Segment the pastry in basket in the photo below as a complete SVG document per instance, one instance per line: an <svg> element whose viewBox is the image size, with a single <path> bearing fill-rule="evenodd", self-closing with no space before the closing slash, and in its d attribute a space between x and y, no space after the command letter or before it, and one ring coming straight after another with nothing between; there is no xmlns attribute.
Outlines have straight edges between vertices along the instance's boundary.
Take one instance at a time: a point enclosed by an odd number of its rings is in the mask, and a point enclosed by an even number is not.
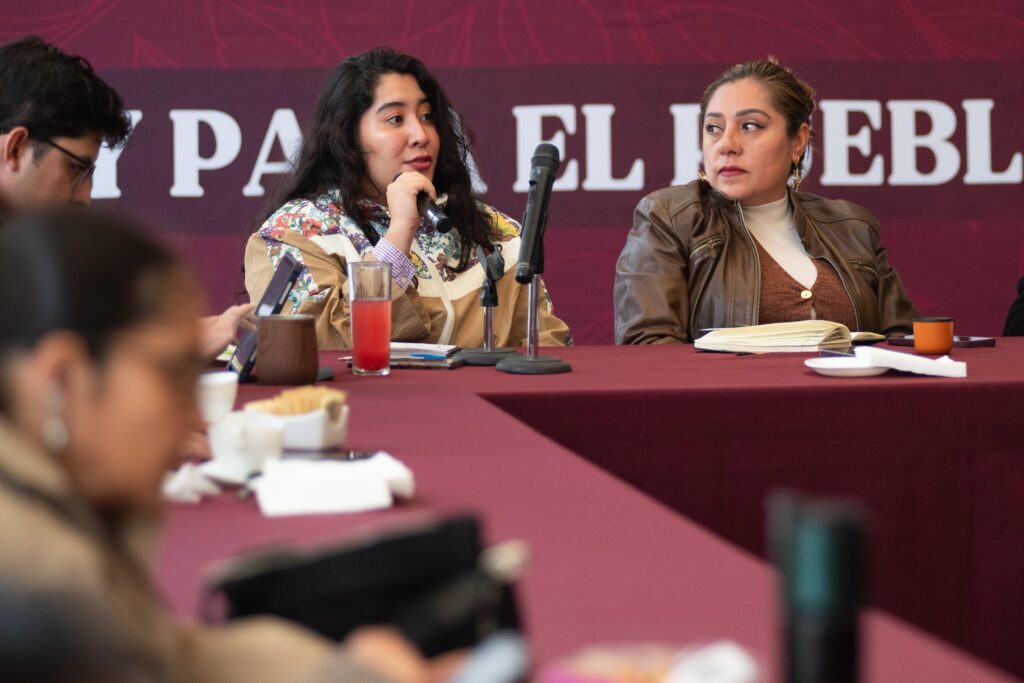
<svg viewBox="0 0 1024 683"><path fill-rule="evenodd" d="M347 394L343 391L321 386L306 386L283 391L273 398L249 402L244 406L247 412L272 415L284 425L284 449L319 450L337 447L345 440L348 415Z"/></svg>

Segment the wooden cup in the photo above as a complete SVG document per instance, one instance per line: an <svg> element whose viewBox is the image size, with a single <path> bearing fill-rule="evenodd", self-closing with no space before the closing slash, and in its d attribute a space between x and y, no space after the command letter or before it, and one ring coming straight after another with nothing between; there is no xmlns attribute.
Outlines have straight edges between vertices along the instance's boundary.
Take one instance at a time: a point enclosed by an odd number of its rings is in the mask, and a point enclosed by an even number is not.
<svg viewBox="0 0 1024 683"><path fill-rule="evenodd" d="M259 384L284 385L310 384L316 381L318 372L318 351L314 318L310 315L272 315L258 318L258 339L255 371Z"/></svg>
<svg viewBox="0 0 1024 683"><path fill-rule="evenodd" d="M938 355L947 353L953 348L954 334L953 336L954 319L947 317L924 317L913 320L914 338L914 348L917 353L927 355Z"/></svg>

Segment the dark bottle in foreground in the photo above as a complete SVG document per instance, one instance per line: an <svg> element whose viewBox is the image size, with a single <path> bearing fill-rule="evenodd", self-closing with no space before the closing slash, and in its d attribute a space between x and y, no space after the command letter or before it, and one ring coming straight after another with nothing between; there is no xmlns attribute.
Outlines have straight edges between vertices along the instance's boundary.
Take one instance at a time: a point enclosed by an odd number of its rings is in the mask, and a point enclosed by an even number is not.
<svg viewBox="0 0 1024 683"><path fill-rule="evenodd" d="M768 535L773 559L780 573L781 605L783 620L784 678L785 683L856 683L859 679L859 611L864 601L866 564L866 515L860 507L849 502L805 499L789 493L772 495L768 505Z"/></svg>

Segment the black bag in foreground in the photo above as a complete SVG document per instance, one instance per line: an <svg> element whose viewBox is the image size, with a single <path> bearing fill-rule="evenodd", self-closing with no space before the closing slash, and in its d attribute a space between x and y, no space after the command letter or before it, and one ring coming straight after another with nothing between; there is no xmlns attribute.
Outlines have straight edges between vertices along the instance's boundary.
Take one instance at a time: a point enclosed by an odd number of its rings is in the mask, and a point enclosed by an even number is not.
<svg viewBox="0 0 1024 683"><path fill-rule="evenodd" d="M204 611L209 622L219 620L211 614L219 612L229 619L258 615L272 615L296 622L334 640L341 640L358 626L388 624L395 626L427 656L471 646L498 629L519 630L519 618L511 582L517 578L524 557L512 561L513 571L504 571L498 562L482 562L477 519L461 516L347 542L337 546L307 550L290 548L263 551L237 558L216 569L207 583ZM223 611L213 607L223 597ZM525 556L521 547L513 551Z"/></svg>

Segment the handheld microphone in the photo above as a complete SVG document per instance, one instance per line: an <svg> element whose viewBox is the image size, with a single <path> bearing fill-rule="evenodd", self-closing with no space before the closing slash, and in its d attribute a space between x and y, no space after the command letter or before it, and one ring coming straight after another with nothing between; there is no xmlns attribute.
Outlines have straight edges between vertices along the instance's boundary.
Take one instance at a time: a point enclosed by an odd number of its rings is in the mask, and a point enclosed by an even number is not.
<svg viewBox="0 0 1024 683"><path fill-rule="evenodd" d="M445 213L439 208L426 191L420 191L417 196L417 209L421 217L427 219L437 232L444 234L450 231L452 227L451 221ZM402 171L393 176L392 182L396 181L402 174Z"/></svg>
<svg viewBox="0 0 1024 683"><path fill-rule="evenodd" d="M427 219L437 232L444 234L450 231L452 227L451 221L448 217L436 204L425 191L419 191L417 198L417 207L420 214L423 218Z"/></svg>
<svg viewBox="0 0 1024 683"><path fill-rule="evenodd" d="M547 143L538 144L531 161L530 184L522 225L521 246L515 277L516 281L522 284L529 284L542 265L539 258L542 253L543 233L547 218L547 209L551 191L560 162L560 153L554 145Z"/></svg>

